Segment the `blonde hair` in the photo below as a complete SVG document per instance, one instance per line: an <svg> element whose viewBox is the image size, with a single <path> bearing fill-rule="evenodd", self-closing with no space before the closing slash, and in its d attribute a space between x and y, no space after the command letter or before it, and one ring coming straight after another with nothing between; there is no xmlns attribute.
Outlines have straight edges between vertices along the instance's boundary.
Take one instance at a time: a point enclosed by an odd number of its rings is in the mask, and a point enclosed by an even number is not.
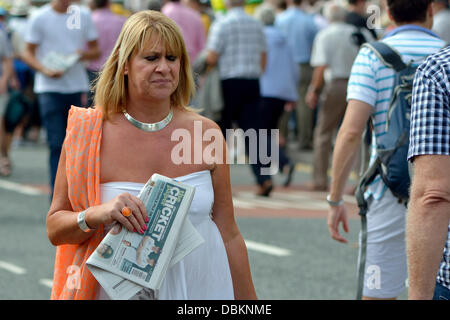
<svg viewBox="0 0 450 320"><path fill-rule="evenodd" d="M114 49L105 63L97 79L93 89L96 92L94 101L97 108L101 108L104 119L109 119L111 115L121 112L126 107L127 99L127 81L124 72L127 63L133 54L139 52L145 48L151 38L157 39L154 45L161 43L166 46L166 50L180 59L180 69L179 82L177 87L170 97L172 106L185 109L191 98L195 93L195 86L186 48L181 32L176 23L160 12L149 10L138 12L129 17L125 23L115 45Z"/></svg>

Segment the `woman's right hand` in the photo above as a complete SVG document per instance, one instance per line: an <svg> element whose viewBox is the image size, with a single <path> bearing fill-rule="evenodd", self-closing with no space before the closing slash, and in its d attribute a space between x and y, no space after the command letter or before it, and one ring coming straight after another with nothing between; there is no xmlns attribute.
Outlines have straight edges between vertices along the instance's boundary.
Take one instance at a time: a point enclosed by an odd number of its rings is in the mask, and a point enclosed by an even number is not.
<svg viewBox="0 0 450 320"><path fill-rule="evenodd" d="M128 193L123 193L107 202L95 207L90 208L86 213L86 222L89 227L96 230L101 225L108 225L116 221L132 232L138 232L143 234L147 228L147 223L149 220L147 212L144 203L138 198ZM132 214L126 218L122 213L122 209L125 207L130 207Z"/></svg>

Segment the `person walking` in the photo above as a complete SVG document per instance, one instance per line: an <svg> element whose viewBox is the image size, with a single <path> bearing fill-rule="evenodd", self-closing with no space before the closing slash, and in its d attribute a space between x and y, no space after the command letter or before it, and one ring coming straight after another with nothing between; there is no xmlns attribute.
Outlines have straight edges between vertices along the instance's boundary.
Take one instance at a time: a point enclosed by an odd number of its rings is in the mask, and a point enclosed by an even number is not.
<svg viewBox="0 0 450 320"><path fill-rule="evenodd" d="M300 70L300 77L298 89L299 98L296 107L296 117L299 146L301 150L312 150L313 146L313 138L314 112L307 105L305 100L308 88L311 82L313 69L310 64L311 54L314 39L318 31L318 28L314 20L313 16L306 13L301 9L302 0L287 0L288 8L277 16L275 24L286 36L290 47L294 54L294 60L298 63ZM281 130L287 133L287 121L290 114L286 114L281 121Z"/></svg>
<svg viewBox="0 0 450 320"><path fill-rule="evenodd" d="M31 8L31 4L30 0L16 0L12 5L10 9L10 18L8 24L11 34L11 42L14 54L14 68L20 84L20 94L21 100L25 102L24 105L29 105L22 119L14 124L11 125L9 142L11 142L13 131L25 141L37 142L39 140L41 125L41 119L39 113L39 108L36 95L33 91L35 73L33 69L28 66L23 60L23 55L25 48L25 40L28 21Z"/></svg>
<svg viewBox="0 0 450 320"><path fill-rule="evenodd" d="M106 61L113 49L122 27L126 19L126 17L113 13L110 8L110 0L91 0L90 5L92 19L98 33L98 44L100 52L100 56L98 59L89 61L86 67L88 72L89 81L92 87L97 77L98 73ZM88 98L88 105L91 106L93 102L94 93L89 89Z"/></svg>
<svg viewBox="0 0 450 320"><path fill-rule="evenodd" d="M450 300L450 178L448 171L450 164L450 49L448 45L445 49L429 57L418 69L415 76L412 100L410 142L408 158L412 165L413 173L406 234L407 242L409 278L409 299L423 299Z"/></svg>
<svg viewBox="0 0 450 320"><path fill-rule="evenodd" d="M108 299L107 295L86 267L86 261L114 225L120 224L129 231L143 234L149 220L145 206L136 196L151 176L156 173L195 187L196 191L187 217L205 241L202 244L168 270L156 298L161 299L256 299L245 244L234 217L229 171L224 140L218 125L187 107L195 88L187 51L180 29L171 19L157 11L141 11L131 16L125 23L113 51L108 59L96 85L95 108L88 109L73 107L69 113L68 130L57 175L55 193L47 218L47 231L50 242L57 246L52 294L52 299ZM210 157L193 152L187 161L177 165L172 154L178 143L171 137L178 132L187 132L192 138L197 124L201 124L204 132L213 132L224 148ZM76 290L67 285L69 265L80 270L79 286ZM145 289L131 299L150 299L155 297ZM203 148L209 146L208 142L196 141ZM201 161L193 161L200 155Z"/></svg>
<svg viewBox="0 0 450 320"><path fill-rule="evenodd" d="M97 41L98 35L90 15L85 10L75 7L69 12L70 0L52 0L52 2L40 8L30 18L28 31L26 37L26 48L24 54L24 60L32 68L37 71L35 78L34 91L37 94L42 122L47 134L47 141L50 151L49 161L50 165L50 184L52 191L53 189L59 158L66 131L68 111L71 105L81 105L82 94L89 91L89 79L83 62L97 59L100 54ZM61 60L66 67L61 65ZM86 43L88 48L84 50Z"/></svg>
<svg viewBox="0 0 450 320"><path fill-rule="evenodd" d="M224 17L216 20L210 29L206 48L207 52L206 63L211 67L218 65L221 82L224 106L223 106L219 123L225 137L228 129L232 129L235 122L239 128L248 133L252 130L258 130L258 119L255 115L259 114L260 92L259 79L266 67L266 41L262 25L257 20L245 13L244 8L245 0L226 0L228 11ZM245 149L247 154L250 154L250 161L253 173L256 178L258 186L257 195L268 196L273 188L272 182L269 175L261 173L261 164L257 148L258 143L253 143L251 153L248 138Z"/></svg>
<svg viewBox="0 0 450 320"><path fill-rule="evenodd" d="M281 116L286 108L293 107L298 99L297 86L299 77L298 66L294 60L286 38L274 25L275 19L275 10L270 6L266 5L260 7L254 15L264 26L264 33L266 38L267 48L267 61L266 68L260 79L261 100L259 116L260 120L259 128L269 130L278 130L278 124ZM295 168L295 165L286 154L283 148L279 147L279 142L271 139L268 135L266 151L272 150L271 144L276 143L278 146L275 150L279 150L278 163L279 172L286 174L286 178L283 184L286 188L291 184ZM271 166L270 162L264 166Z"/></svg>
<svg viewBox="0 0 450 320"><path fill-rule="evenodd" d="M306 187L313 191L328 191L328 169L334 135L344 116L346 108L346 95L348 80L354 60L358 53L359 48L353 41L353 34L358 31L355 27L345 22L347 12L341 5L331 4L326 7L325 16L329 22L329 26L319 32L315 38L311 58L311 64L314 68L313 77L305 100L309 108L314 109L318 107L318 117L316 126L314 130L314 148L313 177L312 182ZM328 73L329 79L325 79L325 73ZM325 82L325 88L321 90Z"/></svg>
<svg viewBox="0 0 450 320"><path fill-rule="evenodd" d="M9 87L14 81L16 87L17 86L13 63L13 51L6 31L6 27L0 21L0 176L9 176L11 173L11 162L9 158L9 144L6 129L4 116L9 99ZM0 8L0 10L4 10L4 12L0 12L0 14L7 14L6 10Z"/></svg>
<svg viewBox="0 0 450 320"><path fill-rule="evenodd" d="M370 165L377 157L378 139L387 133L386 126L388 108L392 97L396 71L383 63L370 47L363 47L359 52L353 65L347 89L347 108L342 125L337 136L332 163L332 176L330 192L327 198L330 208L328 215L328 227L330 235L334 240L345 243L348 241L339 233L339 227L342 223L344 231L348 232L347 210L343 202L344 189L368 120L371 119L373 129L372 150ZM407 272L406 249L405 245L406 203L397 199L378 174L368 187L364 198L368 204L367 217L367 232L365 268L359 271L363 278L362 299L395 299L404 290ZM404 64L412 63L415 68L429 55L438 51L446 44L430 30L433 22L432 0L387 0L390 15L398 27L385 36L382 42L392 47L399 53ZM378 280L373 283L374 276Z"/></svg>

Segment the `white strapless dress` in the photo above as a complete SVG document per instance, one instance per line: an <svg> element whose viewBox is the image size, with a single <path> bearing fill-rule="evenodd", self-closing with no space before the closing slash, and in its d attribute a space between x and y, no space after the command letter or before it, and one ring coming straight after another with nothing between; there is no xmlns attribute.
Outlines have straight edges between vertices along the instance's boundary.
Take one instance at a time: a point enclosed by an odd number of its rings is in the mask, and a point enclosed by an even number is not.
<svg viewBox="0 0 450 320"><path fill-rule="evenodd" d="M172 267L168 269L157 298L163 300L225 300L234 299L233 287L228 260L222 238L216 225L211 219L210 215L214 198L214 194L210 170L205 170L174 178L178 181L195 187L195 194L187 217L204 239L206 241L195 249L183 259ZM126 192L137 195L144 185L140 183L126 182L108 182L100 185L102 203L106 202L120 194ZM110 299L101 286L97 295L97 300L105 300ZM142 295L138 298L142 299Z"/></svg>

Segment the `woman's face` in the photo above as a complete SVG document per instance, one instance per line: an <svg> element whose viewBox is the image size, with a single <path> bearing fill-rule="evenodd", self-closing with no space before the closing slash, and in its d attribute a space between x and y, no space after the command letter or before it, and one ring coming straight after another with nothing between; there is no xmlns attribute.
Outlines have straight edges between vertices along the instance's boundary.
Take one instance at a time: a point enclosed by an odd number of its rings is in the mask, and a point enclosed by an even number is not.
<svg viewBox="0 0 450 320"><path fill-rule="evenodd" d="M180 57L173 55L173 53L166 51L166 47L164 43L155 43L151 37L147 46L140 52L133 54L124 71L128 76L128 93L130 99L161 100L170 99L171 94L175 91L179 83L180 61Z"/></svg>

